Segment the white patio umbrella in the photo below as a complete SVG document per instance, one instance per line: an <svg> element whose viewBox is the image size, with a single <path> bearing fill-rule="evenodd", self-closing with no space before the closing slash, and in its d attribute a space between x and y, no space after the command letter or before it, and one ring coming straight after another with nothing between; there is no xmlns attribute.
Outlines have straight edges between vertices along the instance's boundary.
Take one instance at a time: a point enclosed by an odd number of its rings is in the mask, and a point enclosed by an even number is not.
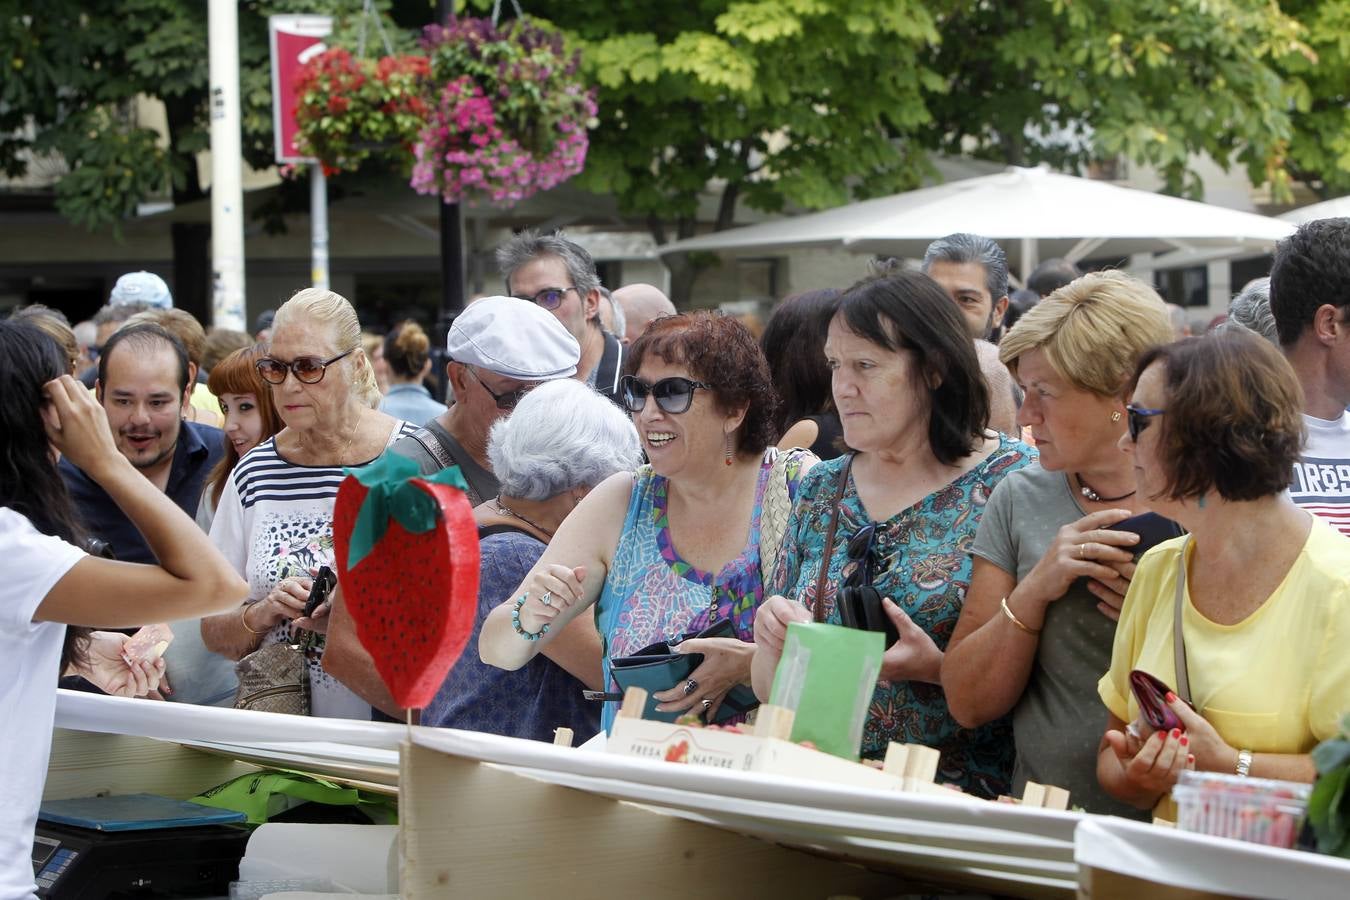
<svg viewBox="0 0 1350 900"><path fill-rule="evenodd" d="M1123 257L1136 253L1216 247L1267 250L1295 227L1278 219L1049 171L1044 168L1011 167L1003 173L967 179L807 215L715 233L658 247L660 255L697 250L738 253L807 248L843 248L854 252L918 258L933 239L954 232L972 232L998 240L1024 278L1041 257L1060 256L1076 261L1091 256Z"/></svg>
<svg viewBox="0 0 1350 900"><path fill-rule="evenodd" d="M1340 197L1334 199L1300 207L1281 214L1277 218L1298 226L1317 219L1350 217L1350 197Z"/></svg>

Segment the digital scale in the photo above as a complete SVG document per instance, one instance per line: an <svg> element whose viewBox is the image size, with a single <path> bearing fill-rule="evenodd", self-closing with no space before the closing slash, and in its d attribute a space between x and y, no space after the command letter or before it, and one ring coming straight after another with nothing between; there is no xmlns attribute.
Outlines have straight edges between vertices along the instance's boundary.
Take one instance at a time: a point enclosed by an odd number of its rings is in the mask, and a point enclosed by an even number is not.
<svg viewBox="0 0 1350 900"><path fill-rule="evenodd" d="M250 835L243 814L150 795L136 795L55 801L42 804L33 845L32 860L39 897L54 900L112 900L116 898L155 898L227 896L230 883L238 879L238 868Z"/></svg>

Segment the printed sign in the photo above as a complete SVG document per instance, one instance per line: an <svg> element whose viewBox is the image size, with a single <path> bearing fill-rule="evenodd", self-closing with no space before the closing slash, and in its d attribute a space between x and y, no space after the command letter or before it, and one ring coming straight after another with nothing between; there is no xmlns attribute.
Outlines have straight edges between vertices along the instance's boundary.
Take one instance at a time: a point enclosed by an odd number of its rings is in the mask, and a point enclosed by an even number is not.
<svg viewBox="0 0 1350 900"><path fill-rule="evenodd" d="M295 116L298 104L296 84L300 70L311 58L327 49L324 40L332 31L332 18L327 16L301 15L269 16L269 41L271 56L273 114L275 159L280 164L317 162L314 158L301 155L294 141L298 131Z"/></svg>

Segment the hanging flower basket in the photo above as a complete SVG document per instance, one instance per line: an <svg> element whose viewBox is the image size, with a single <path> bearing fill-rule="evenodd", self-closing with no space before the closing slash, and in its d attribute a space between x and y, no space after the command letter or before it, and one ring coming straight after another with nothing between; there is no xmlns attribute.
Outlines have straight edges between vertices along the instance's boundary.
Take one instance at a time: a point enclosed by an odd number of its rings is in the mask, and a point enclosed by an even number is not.
<svg viewBox="0 0 1350 900"><path fill-rule="evenodd" d="M425 28L421 40L422 55L384 57L377 61L355 59L347 50L331 49L307 63L299 83L299 143L332 169L355 170L376 151L411 176L411 185L418 193L438 195L446 202L510 204L557 185L582 171L596 114L595 94L579 79L579 55L566 53L561 33L518 18L499 27L482 18L459 18Z"/></svg>
<svg viewBox="0 0 1350 900"><path fill-rule="evenodd" d="M299 131L296 145L320 159L328 171L354 171L373 153L385 154L407 171L414 145L427 117L430 70L429 59L419 55L393 55L374 60L357 58L344 48L332 48L318 55L303 67L296 86L299 100L296 116Z"/></svg>

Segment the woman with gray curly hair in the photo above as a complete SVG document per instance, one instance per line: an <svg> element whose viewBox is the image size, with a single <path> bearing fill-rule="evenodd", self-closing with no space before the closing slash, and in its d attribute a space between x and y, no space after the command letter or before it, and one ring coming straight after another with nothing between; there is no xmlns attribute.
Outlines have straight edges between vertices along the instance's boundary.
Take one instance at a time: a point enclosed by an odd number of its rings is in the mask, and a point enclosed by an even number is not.
<svg viewBox="0 0 1350 900"><path fill-rule="evenodd" d="M483 621L504 595L521 582L539 559L560 523L593 487L617 472L634 470L641 462L639 439L633 423L611 402L580 381L565 378L540 385L523 398L514 412L492 426L487 452L500 484L500 493L474 510L480 537L480 588L471 647L476 647ZM545 651L518 670L508 671L483 663L475 651L463 654L420 719L423 725L459 728L551 742L557 726L570 727L578 739L586 739L599 731L600 704L583 699L584 688L601 688L601 647L596 629L589 622L578 620L558 634Z"/></svg>

